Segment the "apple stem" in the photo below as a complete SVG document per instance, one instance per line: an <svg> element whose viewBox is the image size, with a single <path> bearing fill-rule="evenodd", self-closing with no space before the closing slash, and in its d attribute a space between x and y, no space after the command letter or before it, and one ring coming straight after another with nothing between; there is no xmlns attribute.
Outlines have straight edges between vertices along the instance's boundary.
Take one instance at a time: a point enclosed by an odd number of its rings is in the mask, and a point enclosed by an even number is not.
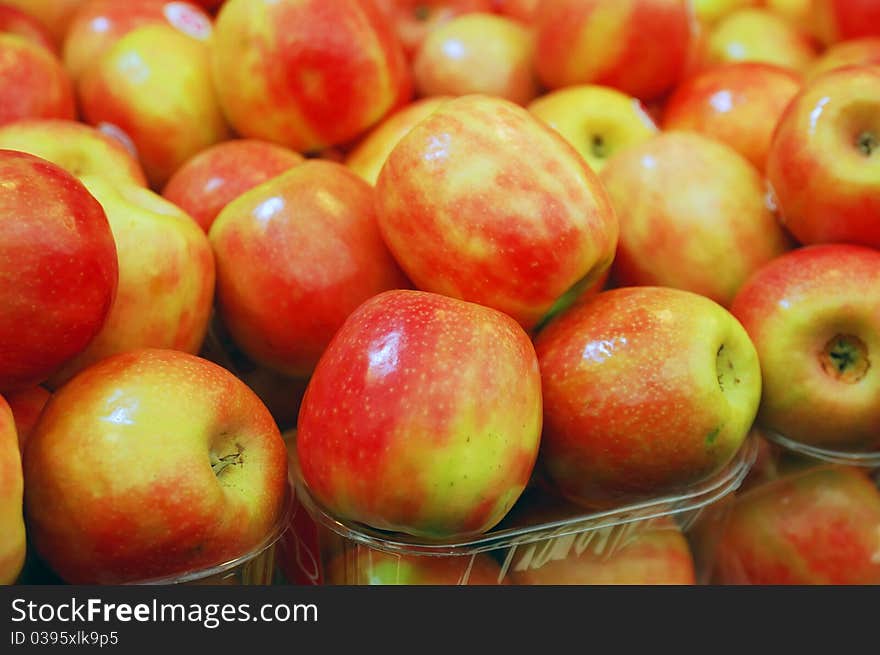
<svg viewBox="0 0 880 655"><path fill-rule="evenodd" d="M218 457L212 452L211 457L212 461L211 465L216 477L219 477L229 466L242 465L242 452L240 451L222 457Z"/></svg>
<svg viewBox="0 0 880 655"><path fill-rule="evenodd" d="M858 139L858 147L866 156L870 157L880 144L877 137L872 132L863 132Z"/></svg>
<svg viewBox="0 0 880 655"><path fill-rule="evenodd" d="M593 135L591 143L591 151L594 156L598 158L603 159L607 156L607 152L604 140L600 135Z"/></svg>

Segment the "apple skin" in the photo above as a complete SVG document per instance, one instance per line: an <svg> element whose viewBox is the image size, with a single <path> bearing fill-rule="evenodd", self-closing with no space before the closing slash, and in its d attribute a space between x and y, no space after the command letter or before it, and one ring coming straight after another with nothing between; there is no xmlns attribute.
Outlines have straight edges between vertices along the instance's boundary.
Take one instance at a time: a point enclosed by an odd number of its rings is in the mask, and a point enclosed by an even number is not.
<svg viewBox="0 0 880 655"><path fill-rule="evenodd" d="M742 284L758 268L789 249L791 243L768 206L764 181L756 169L731 147L713 139L692 132L668 132L617 154L603 169L601 176L619 218L620 232L617 253L612 269L612 278L616 286L668 286L701 294L727 307Z"/></svg>
<svg viewBox="0 0 880 655"><path fill-rule="evenodd" d="M421 99L408 104L388 116L361 139L344 158L345 165L371 185L375 185L382 167L397 143L415 126L430 115L445 102L451 98L447 96L438 96Z"/></svg>
<svg viewBox="0 0 880 655"><path fill-rule="evenodd" d="M538 8L541 0L493 0L492 5L493 12L512 18L530 26L536 21Z"/></svg>
<svg viewBox="0 0 880 655"><path fill-rule="evenodd" d="M555 488L570 501L596 508L674 492L708 478L729 463L744 441L754 421L761 395L761 375L756 351L742 326L728 311L707 298L686 291L657 287L630 287L602 292L589 302L571 308L549 324L534 340L541 370L544 405L544 426L540 458Z"/></svg>
<svg viewBox="0 0 880 655"><path fill-rule="evenodd" d="M405 103L412 94L412 80L404 54L389 22L371 0L282 0L273 3L248 0L228 0L218 13L211 49L214 80L226 116L241 136L272 141L300 152L314 152L352 140L382 119L388 112ZM249 43L248 48L242 50L242 42Z"/></svg>
<svg viewBox="0 0 880 655"><path fill-rule="evenodd" d="M376 0L376 4L393 24L400 42L408 59L412 59L428 35L440 26L458 16L470 13L492 11L493 0Z"/></svg>
<svg viewBox="0 0 880 655"><path fill-rule="evenodd" d="M880 5L874 0L813 0L810 13L816 33L825 44L831 44L871 36L880 36Z"/></svg>
<svg viewBox="0 0 880 655"><path fill-rule="evenodd" d="M44 387L38 385L15 391L9 391L4 394L7 402L13 414L15 426L18 437L19 450L23 452L26 442L36 425L44 407L51 396L50 392Z"/></svg>
<svg viewBox="0 0 880 655"><path fill-rule="evenodd" d="M169 25L194 38L205 41L210 38L212 30L211 17L196 5L186 2L170 2L166 0L127 0L123 3L116 0L89 0L74 14L65 36L63 48L63 59L65 67L76 82L84 71L98 59L101 54L123 35L140 26L159 23Z"/></svg>
<svg viewBox="0 0 880 655"><path fill-rule="evenodd" d="M697 19L704 25L710 26L725 16L735 11L743 8L755 6L760 4L760 0L693 0L694 11Z"/></svg>
<svg viewBox="0 0 880 655"><path fill-rule="evenodd" d="M0 125L27 118L54 118L75 119L76 113L72 83L55 55L44 47L20 35L6 32L0 34Z"/></svg>
<svg viewBox="0 0 880 655"><path fill-rule="evenodd" d="M880 493L863 470L839 466L818 466L771 481L740 495L729 517L716 554L716 584L734 585L880 585L880 563L876 554L880 551Z"/></svg>
<svg viewBox="0 0 880 655"><path fill-rule="evenodd" d="M763 372L764 388L758 423L793 440L814 446L843 450L875 450L880 448L880 369L872 363L880 359L880 252L869 248L844 244L824 244L795 250L769 263L751 277L736 296L731 309L747 330L758 351ZM853 344L862 343L854 349L839 345L854 361L840 360L836 366L832 356L834 343L841 336Z"/></svg>
<svg viewBox="0 0 880 655"><path fill-rule="evenodd" d="M413 71L416 90L419 96L458 96L478 93L503 98L524 106L539 94L538 82L533 70L534 40L531 30L513 19L486 13L469 13L450 20L429 33L417 52L413 62Z"/></svg>
<svg viewBox="0 0 880 655"><path fill-rule="evenodd" d="M268 410L245 384L221 367L183 352L164 350L137 350L106 358L81 373L52 396L24 453L26 517L35 548L57 574L71 584L112 584L142 580L205 568L240 556L259 543L280 518L287 489L287 456L283 440Z"/></svg>
<svg viewBox="0 0 880 655"><path fill-rule="evenodd" d="M0 229L4 236L0 243L0 344L0 391L19 389L42 382L87 346L103 326L115 295L118 278L117 253L108 221L100 204L77 179L56 165L26 153L0 149Z"/></svg>
<svg viewBox="0 0 880 655"><path fill-rule="evenodd" d="M227 138L229 133L212 82L210 71L208 46L167 25L151 24L134 29L116 41L82 75L78 87L84 116L91 125L111 124L122 130L134 143L151 186L158 190L184 162L202 150Z"/></svg>
<svg viewBox="0 0 880 655"><path fill-rule="evenodd" d="M664 131L679 130L695 131L723 142L732 147L747 159L761 172L765 171L767 156L774 130L789 103L801 89L802 78L790 70L767 64L752 62L741 62L715 66L683 82L675 91L665 105L662 125Z"/></svg>
<svg viewBox="0 0 880 655"><path fill-rule="evenodd" d="M164 187L162 195L188 213L207 233L220 211L233 200L254 187L302 163L304 159L300 154L278 145L265 141L246 139L233 139L215 145L201 151L181 166Z"/></svg>
<svg viewBox="0 0 880 655"><path fill-rule="evenodd" d="M359 545L353 552L344 552L338 555L327 564L326 585L429 585L434 586L465 585L491 586L508 583L499 564L486 554L439 556L424 556L390 553Z"/></svg>
<svg viewBox="0 0 880 655"><path fill-rule="evenodd" d="M589 83L610 86L642 100L650 100L660 97L678 83L684 73L695 28L689 2L685 0L543 0L537 9L535 65L540 80L550 89Z"/></svg>
<svg viewBox="0 0 880 655"><path fill-rule="evenodd" d="M600 172L610 157L626 147L643 142L658 133L659 129L639 100L611 88L594 85L576 85L545 94L530 103L527 108L534 115L558 131L584 158L594 172Z"/></svg>
<svg viewBox="0 0 880 655"><path fill-rule="evenodd" d="M75 121L58 119L33 119L19 121L0 127L0 148L23 151L53 162L77 177L88 175L101 175L114 184L133 184L141 186L147 186L146 178L138 159L116 139L90 126Z"/></svg>
<svg viewBox="0 0 880 655"><path fill-rule="evenodd" d="M51 35L45 27L32 16L10 5L2 4L0 8L0 33L12 33L23 37L35 44L43 47L54 54L58 55L57 47Z"/></svg>
<svg viewBox="0 0 880 655"><path fill-rule="evenodd" d="M617 239L617 219L599 179L562 136L521 107L501 99L473 94L450 100L412 130L394 147L377 181L377 216L382 235L402 269L419 289L478 303L507 313L530 331L560 302L589 286L610 267Z"/></svg>
<svg viewBox="0 0 880 655"><path fill-rule="evenodd" d="M334 337L314 371L301 406L298 425L297 453L304 481L317 501L337 517L429 539L444 539L481 534L500 522L527 485L538 453L542 420L540 374L530 338L511 318L490 308L422 291L396 290L376 295L352 313Z"/></svg>
<svg viewBox="0 0 880 655"><path fill-rule="evenodd" d="M47 30L51 35L56 45L59 50L74 14L87 0L3 0L3 4L14 7L38 20Z"/></svg>
<svg viewBox="0 0 880 655"><path fill-rule="evenodd" d="M0 585L9 585L15 583L24 565L26 550L25 525L23 515L23 482L22 465L15 423L11 409L2 396L0 396L0 534L4 535L0 543Z"/></svg>
<svg viewBox="0 0 880 655"><path fill-rule="evenodd" d="M217 304L221 317L237 345L255 361L290 376L308 376L334 334L352 311L367 299L383 291L410 286L386 248L379 233L374 212L375 190L341 164L316 160L305 163L245 193L223 209L208 234L217 263Z"/></svg>
<svg viewBox="0 0 880 655"><path fill-rule="evenodd" d="M212 311L215 283L215 264L209 240L191 218L174 205L147 189L133 185L115 186L103 177L83 177L83 183L104 208L110 224L119 258L119 277L116 295L103 327L85 350L66 363L46 384L51 388L58 388L78 372L105 357L130 350L146 348L172 349L195 354L202 346Z"/></svg>
<svg viewBox="0 0 880 655"><path fill-rule="evenodd" d="M811 80L826 72L840 68L851 66L857 66L880 65L880 37L866 37L864 38L850 40L833 45L826 49L807 71L807 79Z"/></svg>
<svg viewBox="0 0 880 655"><path fill-rule="evenodd" d="M880 65L833 70L813 80L795 97L780 120L768 154L767 177L774 191L782 220L796 239L804 245L825 242L846 242L880 248Z"/></svg>

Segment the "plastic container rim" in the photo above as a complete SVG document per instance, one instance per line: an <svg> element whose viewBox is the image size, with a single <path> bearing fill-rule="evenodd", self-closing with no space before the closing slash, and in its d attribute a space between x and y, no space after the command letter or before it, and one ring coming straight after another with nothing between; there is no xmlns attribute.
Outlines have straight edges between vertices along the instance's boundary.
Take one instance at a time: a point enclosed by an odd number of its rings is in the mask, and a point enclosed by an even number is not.
<svg viewBox="0 0 880 655"><path fill-rule="evenodd" d="M763 429L762 433L768 440L790 452L807 456L815 459L834 464L857 466L867 468L880 468L880 452L852 452L832 450L806 444L792 440L780 433L769 429Z"/></svg>

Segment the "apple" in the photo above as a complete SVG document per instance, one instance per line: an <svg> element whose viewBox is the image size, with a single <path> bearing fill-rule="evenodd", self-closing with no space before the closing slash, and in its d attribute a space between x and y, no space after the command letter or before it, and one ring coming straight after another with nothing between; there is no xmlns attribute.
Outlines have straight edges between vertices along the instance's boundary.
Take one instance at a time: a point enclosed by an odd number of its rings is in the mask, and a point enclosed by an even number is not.
<svg viewBox="0 0 880 655"><path fill-rule="evenodd" d="M715 474L731 461L751 430L761 396L761 373L756 351L744 329L728 311L708 298L686 291L661 287L624 287L600 293L592 300L562 313L535 337L535 346L541 371L544 406L544 425L540 458L554 488L570 501L589 507L605 507L680 491Z"/></svg>
<svg viewBox="0 0 880 655"><path fill-rule="evenodd" d="M206 233L222 209L241 194L303 162L304 158L300 154L278 145L265 141L246 139L232 139L204 149L185 162L169 180L162 191L164 197L177 205L194 218Z"/></svg>
<svg viewBox="0 0 880 655"><path fill-rule="evenodd" d="M301 152L314 152L352 140L382 119L386 114L410 99L412 85L408 65L393 27L371 0L281 0L272 3L247 0L227 0L217 16L211 47L214 81L226 116L241 136L272 141Z"/></svg>
<svg viewBox="0 0 880 655"><path fill-rule="evenodd" d="M0 127L0 148L23 151L55 163L77 177L92 175L101 175L114 184L133 184L146 187L146 178L138 159L120 141L97 129L76 121L59 119L30 119L19 121Z"/></svg>
<svg viewBox="0 0 880 655"><path fill-rule="evenodd" d="M787 475L754 488L739 496L722 535L716 556L716 583L742 585L880 585L880 493L864 471L854 468L826 465Z"/></svg>
<svg viewBox="0 0 880 655"><path fill-rule="evenodd" d="M315 499L336 517L427 539L447 539L481 534L499 523L526 487L538 453L542 421L541 377L530 338L512 318L496 310L440 295L411 290L393 290L372 297L352 313L333 338L314 371L301 406L296 446L303 479Z"/></svg>
<svg viewBox="0 0 880 655"><path fill-rule="evenodd" d="M205 42L212 36L212 18L199 7L188 2L161 0L127 0L123 3L116 0L87 0L74 15L65 36L63 48L63 59L66 68L75 81L81 77L84 71L98 59L100 55L122 36L138 27L150 24L164 24L172 26L191 37Z"/></svg>
<svg viewBox="0 0 880 655"><path fill-rule="evenodd" d="M712 25L725 16L735 11L743 8L755 6L760 4L759 0L693 0L693 5L696 18L704 25Z"/></svg>
<svg viewBox="0 0 880 655"><path fill-rule="evenodd" d="M492 8L495 13L510 17L523 23L530 26L534 23L538 15L538 10L541 0L494 0L492 4Z"/></svg>
<svg viewBox="0 0 880 655"><path fill-rule="evenodd" d="M196 354L205 338L212 310L215 281L215 265L211 247L204 233L188 215L150 190L134 185L114 185L101 176L83 177L83 183L104 208L112 230L119 259L119 279L116 296L102 328L85 350L70 360L46 382L50 388L57 388L86 367L110 355L141 348L173 349Z"/></svg>
<svg viewBox="0 0 880 655"><path fill-rule="evenodd" d="M25 118L61 118L74 119L76 114L72 85L60 62L52 52L22 36L3 31L0 35L0 126Z"/></svg>
<svg viewBox="0 0 880 655"><path fill-rule="evenodd" d="M386 290L410 286L383 243L374 217L375 190L339 163L311 160L248 191L225 207L208 232L217 264L217 303L220 315L237 345L254 361L294 378L310 375L331 338L350 313L370 297Z"/></svg>
<svg viewBox="0 0 880 655"><path fill-rule="evenodd" d="M3 0L3 4L14 7L38 20L48 31L56 44L56 48L60 48L74 13L88 0Z"/></svg>
<svg viewBox="0 0 880 655"><path fill-rule="evenodd" d="M764 181L758 171L731 147L719 141L691 132L667 132L617 154L603 169L601 176L619 218L620 232L617 253L611 272L616 286L652 285L679 288L703 295L726 307L750 274L789 248L790 242L768 206Z"/></svg>
<svg viewBox="0 0 880 655"><path fill-rule="evenodd" d="M645 101L660 97L678 83L684 73L694 29L689 0L546 0L538 6L536 28L537 42L535 60L537 73L544 85L551 89L588 83L611 86Z"/></svg>
<svg viewBox="0 0 880 655"><path fill-rule="evenodd" d="M799 28L809 33L814 36L816 36L814 21L814 0L761 0L758 4L763 7L782 17Z"/></svg>
<svg viewBox="0 0 880 655"><path fill-rule="evenodd" d="M56 46L51 34L37 19L15 7L5 4L0 4L0 33L12 33L23 37L35 44L43 47L54 54L58 54Z"/></svg>
<svg viewBox="0 0 880 655"><path fill-rule="evenodd" d="M765 170L767 155L775 127L789 103L800 90L802 83L801 77L791 70L768 64L753 62L739 62L715 66L685 81L679 85L666 104L662 123L664 131L679 130L691 130L714 138L731 146L747 159L761 172Z"/></svg>
<svg viewBox="0 0 880 655"><path fill-rule="evenodd" d="M4 398L0 395L0 531L3 535L0 545L0 585L9 585L15 583L24 565L26 550L25 524L23 517L23 487L22 466L16 427L12 412Z"/></svg>
<svg viewBox="0 0 880 655"><path fill-rule="evenodd" d="M391 22L407 57L412 59L425 39L433 30L458 16L469 13L493 11L493 0L376 0L376 4Z"/></svg>
<svg viewBox="0 0 880 655"><path fill-rule="evenodd" d="M873 0L813 0L811 7L811 16L816 32L825 44L830 44L870 36L880 36L880 4Z"/></svg>
<svg viewBox="0 0 880 655"><path fill-rule="evenodd" d="M176 170L188 159L204 149L227 138L228 132L212 83L207 45L167 25L155 24L136 28L120 38L100 56L82 75L78 87L84 116L91 125L111 124L122 130L134 143L151 186L157 189L162 187Z"/></svg>
<svg viewBox="0 0 880 655"><path fill-rule="evenodd" d="M510 564L510 583L520 585L696 585L695 563L688 542L673 520L660 518L633 522L606 528L589 529L582 532L548 539L518 547Z"/></svg>
<svg viewBox="0 0 880 655"><path fill-rule="evenodd" d="M760 8L745 8L729 14L716 23L708 33L703 45L703 51L700 59L702 68L708 68L719 64L745 61L771 64L798 72L804 72L816 58L818 50L810 36L795 25L769 10Z"/></svg>
<svg viewBox="0 0 880 655"><path fill-rule="evenodd" d="M60 577L71 584L116 584L162 577L217 565L244 554L259 543L281 518L287 490L287 457L283 440L269 412L250 389L226 370L206 360L179 351L150 349L125 352L105 359L83 371L56 393L47 405L24 453L26 518L36 551Z"/></svg>
<svg viewBox="0 0 880 655"><path fill-rule="evenodd" d="M485 305L509 314L529 331L549 314L565 306L607 270L613 258L617 237L617 220L602 185L583 159L557 132L514 103L480 94L451 99L410 131L393 149L377 180L377 218L382 235L402 269L419 289Z"/></svg>
<svg viewBox="0 0 880 655"><path fill-rule="evenodd" d="M118 277L117 253L108 221L100 204L76 178L54 164L26 153L8 150L0 151L0 273L0 392L32 386L45 380L69 360L86 348L102 327L114 298Z"/></svg>
<svg viewBox="0 0 880 655"><path fill-rule="evenodd" d="M534 115L558 131L584 158L594 171L600 172L609 158L615 153L632 145L643 142L658 133L659 129L640 101L612 88L595 85L576 85L545 94L530 103L527 108Z"/></svg>
<svg viewBox="0 0 880 655"><path fill-rule="evenodd" d="M413 72L416 91L421 96L456 96L479 93L507 99L523 106L539 94L538 83L533 71L534 39L531 30L513 19L486 13L468 13L455 18L435 29L426 36L413 61Z"/></svg>
<svg viewBox="0 0 880 655"><path fill-rule="evenodd" d="M360 140L343 159L345 165L371 185L375 185L381 169L390 153L400 140L415 126L430 115L450 97L444 96L421 99L410 103L389 115Z"/></svg>
<svg viewBox="0 0 880 655"><path fill-rule="evenodd" d="M22 452L28 438L36 425L44 407L51 396L50 392L44 387L38 385L14 391L5 392L5 398L13 414L19 448Z"/></svg>
<svg viewBox="0 0 880 655"><path fill-rule="evenodd" d="M838 43L827 48L808 70L807 75L810 80L828 71L850 66L880 65L880 37L866 37L859 39L854 39Z"/></svg>
<svg viewBox="0 0 880 655"><path fill-rule="evenodd" d="M490 586L508 583L499 564L489 554L453 555L440 556L407 554L387 552L359 545L331 559L327 566L325 585L429 585L433 586L466 585Z"/></svg>
<svg viewBox="0 0 880 655"><path fill-rule="evenodd" d="M880 66L840 68L822 75L808 83L789 105L777 128L768 154L767 177L773 188L781 217L787 227L802 244L825 242L848 242L880 248Z"/></svg>
<svg viewBox="0 0 880 655"><path fill-rule="evenodd" d="M798 249L772 261L755 273L737 294L731 309L747 330L758 351L763 372L764 390L758 421L762 426L795 441L822 448L841 450L880 450L880 369L874 364L880 357L880 252L866 247L843 244L824 244Z"/></svg>

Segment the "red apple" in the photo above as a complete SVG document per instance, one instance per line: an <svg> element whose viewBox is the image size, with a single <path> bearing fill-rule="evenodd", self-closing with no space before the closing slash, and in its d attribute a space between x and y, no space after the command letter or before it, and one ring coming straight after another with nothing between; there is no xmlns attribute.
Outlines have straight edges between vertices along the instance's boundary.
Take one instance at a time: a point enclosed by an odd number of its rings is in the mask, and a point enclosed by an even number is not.
<svg viewBox="0 0 880 655"><path fill-rule="evenodd" d="M540 4L540 0L493 0L493 11L502 15L511 17L530 26L533 25L537 17L537 12Z"/></svg>
<svg viewBox="0 0 880 655"><path fill-rule="evenodd" d="M605 506L679 491L708 478L729 463L744 442L757 412L761 391L761 376L757 354L741 324L724 308L701 295L662 287L631 287L602 292L588 303L575 306L550 323L536 338L535 345L541 369L544 404L544 427L540 458L554 486L569 500L588 506Z"/></svg>
<svg viewBox="0 0 880 655"><path fill-rule="evenodd" d="M377 181L377 216L383 237L403 270L419 289L485 305L507 313L529 329L575 297L606 271L614 257L618 223L601 183L580 155L555 131L521 107L501 99L475 95L450 100L410 131L393 149Z"/></svg>
<svg viewBox="0 0 880 655"><path fill-rule="evenodd" d="M257 545L281 518L287 489L287 457L283 440L268 411L246 385L224 369L198 357L176 351L142 349L107 358L79 374L52 397L30 439L24 455L26 516L36 550L61 579L74 584L112 584L142 580L202 569L231 560Z"/></svg>
<svg viewBox="0 0 880 655"><path fill-rule="evenodd" d="M491 12L493 0L376 0L377 5L392 23L407 56L412 58L425 39L433 30L458 16L474 12Z"/></svg>
<svg viewBox="0 0 880 655"><path fill-rule="evenodd" d="M880 585L880 493L862 469L834 466L820 466L783 477L752 489L739 497L729 518L717 551L716 582L721 584L792 585Z"/></svg>
<svg viewBox="0 0 880 655"><path fill-rule="evenodd" d="M55 164L25 153L0 149L0 231L4 235L0 243L0 363L0 391L32 386L48 378L70 359L85 349L103 325L115 295L118 274L117 255L109 224L101 206L78 180Z"/></svg>
<svg viewBox="0 0 880 655"><path fill-rule="evenodd" d="M874 0L812 0L811 11L811 19L815 30L824 43L829 44L869 36L880 36L880 4Z"/></svg>
<svg viewBox="0 0 880 655"><path fill-rule="evenodd" d="M50 34L59 49L74 14L86 0L3 0L3 4L15 7L39 21Z"/></svg>
<svg viewBox="0 0 880 655"><path fill-rule="evenodd" d="M759 419L761 425L792 440L814 446L842 450L880 450L880 369L875 363L880 360L880 251L837 243L798 249L771 262L751 277L736 296L731 309L747 330L758 351L763 373L764 387Z"/></svg>
<svg viewBox="0 0 880 655"><path fill-rule="evenodd" d="M72 84L57 57L44 47L16 34L5 32L0 34L0 125L27 118L57 118L74 119L76 114Z"/></svg>
<svg viewBox="0 0 880 655"><path fill-rule="evenodd" d="M808 68L807 75L810 80L828 71L851 66L857 66L880 65L880 37L866 37L859 39L850 40L833 45L824 51L820 57Z"/></svg>
<svg viewBox="0 0 880 655"><path fill-rule="evenodd" d="M540 376L531 341L519 325L506 315L486 307L422 291L401 290L385 292L369 300L352 313L334 337L314 371L302 403L298 424L297 451L304 481L315 498L335 516L387 530L398 531L429 539L461 537L485 532L501 520L524 490L537 456L542 421Z"/></svg>
<svg viewBox="0 0 880 655"><path fill-rule="evenodd" d="M679 82L685 70L694 28L688 0L543 0L536 11L537 19L536 69L542 82L551 89L589 83L610 86L644 100L650 100L661 96Z"/></svg>
<svg viewBox="0 0 880 655"><path fill-rule="evenodd" d="M388 112L406 101L411 95L411 80L405 57L388 20L370 0L280 0L276 2L254 2L250 0L227 0L218 15L211 47L214 80L226 116L241 136L276 142L298 151L317 151L352 140L384 117Z"/></svg>
<svg viewBox="0 0 880 655"><path fill-rule="evenodd" d="M54 54L58 54L56 45L50 33L38 20L26 13L12 6L5 4L0 4L0 33L9 33L16 34L25 38L34 44L42 46Z"/></svg>
<svg viewBox="0 0 880 655"><path fill-rule="evenodd" d="M18 437L19 450L23 451L25 443L35 427L45 405L51 396L50 392L42 386L34 386L15 391L11 391L4 394L7 402L13 414L15 426Z"/></svg>
<svg viewBox="0 0 880 655"><path fill-rule="evenodd" d="M0 395L0 534L4 535L0 543L0 585L9 585L15 583L24 564L26 548L25 524L23 518L23 486L22 467L15 421L7 402Z"/></svg>
<svg viewBox="0 0 880 655"><path fill-rule="evenodd" d="M459 585L492 585L507 584L501 566L489 555L484 553L441 556L402 554L382 551L359 545L337 556L327 564L326 585L427 585L436 586Z"/></svg>
<svg viewBox="0 0 880 655"><path fill-rule="evenodd" d="M264 141L244 139L234 139L217 144L201 151L182 165L165 186L162 193L164 197L177 205L194 218L206 233L221 210L233 200L245 192L303 162L301 155L286 148Z"/></svg>
<svg viewBox="0 0 880 655"><path fill-rule="evenodd" d="M880 65L833 70L813 80L792 101L779 123L768 154L767 175L775 193L781 216L786 226L801 243L847 242L880 248Z"/></svg>
<svg viewBox="0 0 880 655"><path fill-rule="evenodd" d="M422 96L455 96L479 93L507 99L523 106L539 94L538 83L533 71L534 45L533 35L527 27L512 19L486 13L469 13L455 18L433 30L425 39L416 54L413 64L414 79L417 93Z"/></svg>
<svg viewBox="0 0 880 655"><path fill-rule="evenodd" d="M116 0L87 0L75 13L65 36L64 45L64 64L73 79L78 80L86 69L98 59L100 55L124 35L136 28L150 24L164 24L169 25L198 40L206 41L211 37L212 29L211 17L200 8L188 2L161 0L127 0L123 3Z"/></svg>
<svg viewBox="0 0 880 655"><path fill-rule="evenodd" d="M98 57L80 79L79 90L84 116L93 125L111 124L126 134L133 141L152 187L159 190L182 164L201 150L227 138L228 132L213 85L209 65L209 49L207 44L190 37L169 25L151 24L134 29L119 39Z"/></svg>
<svg viewBox="0 0 880 655"><path fill-rule="evenodd" d="M114 185L103 177L83 177L83 183L104 208L112 230L119 259L119 278L116 296L102 328L85 350L70 360L46 382L50 388L56 388L93 363L111 355L141 348L166 348L197 354L204 340L213 305L215 277L215 265L208 238L188 215L150 190L134 185Z"/></svg>
<svg viewBox="0 0 880 655"><path fill-rule="evenodd" d="M611 276L617 286L647 285L666 286L695 292L727 306L750 274L789 248L789 241L768 206L764 181L757 170L731 147L713 139L689 132L668 132L621 152L608 162L601 175L620 221L619 242Z"/></svg>
<svg viewBox="0 0 880 655"><path fill-rule="evenodd" d="M100 175L115 184L133 184L146 187L146 178L137 157L118 140L103 132L85 124L69 120L53 119L33 119L19 121L0 127L0 148L23 151L55 163L77 177Z"/></svg>
<svg viewBox="0 0 880 655"><path fill-rule="evenodd" d="M802 82L800 76L789 70L768 64L745 62L715 66L685 81L678 87L665 105L663 123L663 130L691 130L710 136L731 146L747 159L761 172L765 170L767 156L774 130L787 106L800 89Z"/></svg>

